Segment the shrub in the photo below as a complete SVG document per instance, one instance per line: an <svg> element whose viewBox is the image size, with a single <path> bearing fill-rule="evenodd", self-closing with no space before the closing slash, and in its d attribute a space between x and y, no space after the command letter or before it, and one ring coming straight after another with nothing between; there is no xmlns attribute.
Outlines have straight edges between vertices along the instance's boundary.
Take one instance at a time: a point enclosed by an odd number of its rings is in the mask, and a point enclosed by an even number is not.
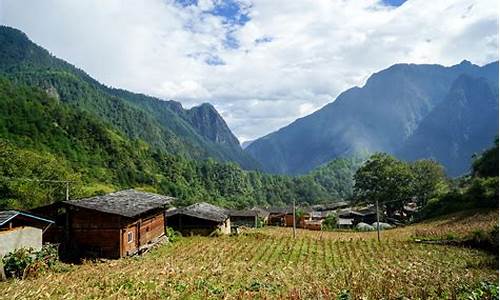
<svg viewBox="0 0 500 300"><path fill-rule="evenodd" d="M169 241L173 243L179 240L182 236L182 235L180 232L176 231L172 228L170 227L166 227L166 235Z"/></svg>
<svg viewBox="0 0 500 300"><path fill-rule="evenodd" d="M335 229L337 225L337 216L333 214L331 214L327 216L323 222L323 228L330 231Z"/></svg>
<svg viewBox="0 0 500 300"><path fill-rule="evenodd" d="M41 271L51 269L56 265L59 260L57 245L49 244L43 246L40 251L36 251L31 248L21 248L9 253L2 258L5 272L8 277L23 278L27 277L28 275L35 274Z"/></svg>
<svg viewBox="0 0 500 300"><path fill-rule="evenodd" d="M30 248L21 248L11 252L4 256L3 260L4 268L5 272L8 277L22 278L27 277L25 273L28 267L33 263L34 259L33 254L33 250Z"/></svg>
<svg viewBox="0 0 500 300"><path fill-rule="evenodd" d="M498 251L499 239L498 241L499 228L496 224L490 231L478 230L473 231L466 239L464 243L474 248L482 249L490 252L498 256Z"/></svg>

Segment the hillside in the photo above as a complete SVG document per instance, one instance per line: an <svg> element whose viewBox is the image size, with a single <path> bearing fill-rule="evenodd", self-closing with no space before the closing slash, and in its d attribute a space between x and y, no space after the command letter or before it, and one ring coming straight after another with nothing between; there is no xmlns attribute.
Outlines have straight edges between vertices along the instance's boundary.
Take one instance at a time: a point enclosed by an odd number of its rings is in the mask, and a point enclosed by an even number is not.
<svg viewBox="0 0 500 300"><path fill-rule="evenodd" d="M455 176L460 175L469 170L471 155L485 150L481 146L490 145L492 138L498 135L498 122L491 121L498 119L498 86L492 86L483 78L478 78L462 75L454 82L450 91L443 101L430 113L422 121L414 132L407 140L401 149L396 152L397 157L409 160L415 160L422 157L432 157L447 166L447 173ZM443 126L443 120L446 122L447 126Z"/></svg>
<svg viewBox="0 0 500 300"><path fill-rule="evenodd" d="M163 101L156 98L104 86L80 70L70 64L51 55L44 49L31 42L24 33L8 27L0 26L0 74L16 82L39 87L49 92L64 104L88 113L108 124L131 139L139 139L157 149L192 159L205 159L210 157L220 161L233 161L248 169L255 169L259 166L249 155L243 152L236 138L216 110L210 104L189 110L184 110L180 104L174 101Z"/></svg>
<svg viewBox="0 0 500 300"><path fill-rule="evenodd" d="M334 162L306 176L296 177L269 175L254 171L246 171L234 163L223 163L212 160L193 160L158 149L138 139L131 139L115 128L87 111L75 108L73 104L65 104L49 91L13 82L0 76L0 208L26 209L65 199L64 188L60 185L42 184L38 182L10 180L15 179L72 180L70 192L72 199L132 187L179 197L179 205L202 201L206 201L228 207L246 207L289 204L294 198L302 202L313 203L338 200L352 195L352 181L350 176L357 164L350 160ZM200 122L205 122L206 110L212 110L206 106L187 111L186 117L199 118ZM211 136L221 142L220 137Z"/></svg>
<svg viewBox="0 0 500 300"><path fill-rule="evenodd" d="M291 229L272 227L251 231L239 236L211 237L188 237L174 243L163 245L142 256L107 262L86 262L81 265L61 265L55 270L37 277L0 283L1 298L10 299L37 297L41 294L49 298L80 298L82 294L90 298L158 299L163 298L186 299L277 299L281 298L306 299L397 299L401 298L418 299L476 299L477 295L482 295L481 299L486 299L494 289L498 280L498 263L493 256L481 251L463 247L418 243L412 242L415 236L439 233L443 236L460 236L469 234L477 229L488 228L498 223L498 211L446 216L428 222L382 232L382 242L376 242L376 232L327 232L299 230L296 239L291 239Z"/></svg>
<svg viewBox="0 0 500 300"><path fill-rule="evenodd" d="M498 62L481 67L464 61L460 64L449 67L434 65L398 64L372 75L363 87L354 87L342 93L332 102L310 115L300 119L281 129L255 141L244 150L260 162L266 171L275 173L302 174L319 165L338 157L349 156L361 152L379 152L398 153L426 117L433 111L447 109L445 100L456 79L463 74L476 78L484 77L490 90L498 86ZM472 148L460 149L460 160L468 157L467 161L460 161L459 167L455 168L451 164L456 162L443 161L451 176L465 172L464 166L468 165L472 154L485 148L490 143L484 143L483 136L477 137L473 135L469 137ZM404 157L421 158L431 157L434 153L420 151L440 141L428 138L412 145L416 152L408 146ZM465 122L460 128L453 128L444 118L436 125L443 130L455 130L454 136L461 136L467 133L458 131L473 125ZM489 115L482 121L492 125L498 123L498 116ZM488 100L492 110L498 107L498 93L495 104ZM462 144L457 141L449 141L459 146ZM495 136L489 136L487 140L492 141Z"/></svg>

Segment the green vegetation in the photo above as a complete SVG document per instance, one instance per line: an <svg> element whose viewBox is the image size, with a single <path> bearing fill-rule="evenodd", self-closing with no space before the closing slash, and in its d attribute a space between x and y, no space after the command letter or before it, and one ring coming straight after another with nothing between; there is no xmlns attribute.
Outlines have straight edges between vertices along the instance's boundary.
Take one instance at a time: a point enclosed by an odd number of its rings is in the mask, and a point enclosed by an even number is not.
<svg viewBox="0 0 500 300"><path fill-rule="evenodd" d="M56 270L56 267L59 263L57 247L53 245L44 245L41 250L37 251L32 249L20 248L4 256L2 260L5 272L8 277L12 277L24 279L29 276L34 276L39 272L51 270Z"/></svg>
<svg viewBox="0 0 500 300"><path fill-rule="evenodd" d="M404 205L411 201L415 197L420 207L425 206L430 199L440 193L446 190L446 177L441 166L437 162L430 160L421 160L411 163L400 161L390 155L383 153L378 153L371 156L357 172L354 177L355 181L354 189L356 198L360 201L368 201L373 203L378 200L380 204L385 204L385 208L388 216L394 216L395 213L403 210Z"/></svg>
<svg viewBox="0 0 500 300"><path fill-rule="evenodd" d="M337 228L337 216L334 214L329 214L324 220L322 224L322 230L333 230Z"/></svg>
<svg viewBox="0 0 500 300"><path fill-rule="evenodd" d="M28 181L16 179L71 180L70 193L73 198L99 194L119 189L132 187L175 196L180 199L179 206L201 201L206 201L229 207L248 207L256 205L288 205L294 198L306 203L315 203L339 199L331 192L336 188L340 195L349 195L351 187L349 181L342 181L343 173L349 166L356 167L350 160L340 160L324 167L315 173L300 177L278 176L243 170L235 163L222 163L212 159L195 161L157 149L140 140L129 139L110 125L85 112L64 104L40 89L15 84L0 76L0 208L30 208L64 199L65 191L64 184ZM338 164L342 166L338 175L336 169Z"/></svg>
<svg viewBox="0 0 500 300"><path fill-rule="evenodd" d="M0 284L1 298L9 299L50 298L70 298L191 299L335 299L341 296L352 299L496 299L498 292L498 275L497 262L493 256L487 253L462 247L416 243L408 241L416 230L441 230L443 234L468 234L478 225L477 218L460 217L443 218L427 223L413 225L382 232L382 242L377 242L375 232L332 232L310 231L298 229L297 238L293 240L291 229L271 227L249 231L237 236L180 238L176 243L163 245L142 256L107 262L86 262L63 274L51 273L49 281L45 275L23 281L11 280ZM498 221L497 212L483 215L489 217L481 222L485 226ZM464 224L474 224L467 231L462 232Z"/></svg>
<svg viewBox="0 0 500 300"><path fill-rule="evenodd" d="M451 187L448 192L441 195L430 200L420 213L421 217L426 218L456 211L478 208L498 208L499 203L498 158L498 138L493 147L485 151L481 154L475 157L472 164L472 175L463 177L451 182Z"/></svg>
<svg viewBox="0 0 500 300"><path fill-rule="evenodd" d="M237 141L213 107L207 104L186 111L179 103L106 87L72 65L54 57L45 50L31 42L22 32L0 25L0 140L1 146L0 161L0 208L30 208L64 199L64 184L27 181L17 179L71 180L71 198L94 195L131 187L176 196L181 200L179 205L205 201L229 207L246 207L256 205L282 205L291 203L292 199L306 203L317 203L349 197L352 192L352 173L358 161L348 159L335 161L306 176L296 177L267 175L256 171L243 171L256 169L258 165L240 149Z"/></svg>

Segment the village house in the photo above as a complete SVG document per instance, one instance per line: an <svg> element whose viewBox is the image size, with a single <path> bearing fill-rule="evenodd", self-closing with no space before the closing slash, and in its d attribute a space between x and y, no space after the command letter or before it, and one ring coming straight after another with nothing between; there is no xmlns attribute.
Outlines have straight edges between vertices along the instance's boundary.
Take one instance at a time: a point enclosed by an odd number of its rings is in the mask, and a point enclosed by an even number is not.
<svg viewBox="0 0 500 300"><path fill-rule="evenodd" d="M251 210L229 210L229 214L231 223L231 226L258 227L258 215L257 211Z"/></svg>
<svg viewBox="0 0 500 300"><path fill-rule="evenodd" d="M82 199L65 201L34 210L45 215L52 215L56 220L57 228L48 234L44 239L62 243L65 255L80 257L90 257L119 258L141 252L157 242L165 233L165 218L164 213L166 209L172 202L174 198L157 194L132 190L126 190L99 196Z"/></svg>
<svg viewBox="0 0 500 300"><path fill-rule="evenodd" d="M365 223L370 224L376 221L376 212L374 207L372 206L362 208L358 209L345 208L347 209L339 209L337 213L337 217L339 218L346 219L350 219L352 220L352 224L355 225L359 223Z"/></svg>
<svg viewBox="0 0 500 300"><path fill-rule="evenodd" d="M288 208L278 207L273 207L266 209L269 213L267 225L277 226L284 226L285 224L285 216L289 210Z"/></svg>
<svg viewBox="0 0 500 300"><path fill-rule="evenodd" d="M184 235L211 235L212 233L219 232L223 234L231 234L231 223L229 215L225 209L204 202L191 205L187 207L170 210L166 212L167 226L172 228L175 230L180 232Z"/></svg>
<svg viewBox="0 0 500 300"><path fill-rule="evenodd" d="M42 235L54 222L51 220L20 211L14 210L10 210L6 211L0 211L0 258L5 255L17 249L24 248L31 248L38 251L42 248Z"/></svg>
<svg viewBox="0 0 500 300"><path fill-rule="evenodd" d="M269 216L270 215L269 211L266 210L262 208L257 207L253 207L252 210L257 212L257 215L260 221L264 224L268 224Z"/></svg>
<svg viewBox="0 0 500 300"><path fill-rule="evenodd" d="M337 218L337 228L342 229L349 229L353 228L353 219L349 218Z"/></svg>

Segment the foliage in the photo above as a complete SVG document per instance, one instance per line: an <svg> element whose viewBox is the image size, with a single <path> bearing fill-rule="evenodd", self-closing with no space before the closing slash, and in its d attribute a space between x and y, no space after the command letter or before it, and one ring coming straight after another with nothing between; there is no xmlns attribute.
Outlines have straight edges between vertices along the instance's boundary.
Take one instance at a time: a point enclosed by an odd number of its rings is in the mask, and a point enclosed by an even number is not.
<svg viewBox="0 0 500 300"><path fill-rule="evenodd" d="M324 220L322 224L322 230L334 230L336 227L337 229L337 218L336 214L329 214Z"/></svg>
<svg viewBox="0 0 500 300"><path fill-rule="evenodd" d="M6 275L10 277L23 278L25 277L25 270L32 264L34 260L33 255L33 250L25 248L20 248L6 255L2 258Z"/></svg>
<svg viewBox="0 0 500 300"><path fill-rule="evenodd" d="M425 160L418 160L412 163L410 167L414 175L413 186L414 194L418 207L422 207L426 205L429 200L447 191L448 187L447 180L443 167L436 161L424 159Z"/></svg>
<svg viewBox="0 0 500 300"><path fill-rule="evenodd" d="M6 275L10 277L20 278L24 278L29 275L32 275L44 270L53 268L59 261L57 246L48 244L43 246L41 250L36 251L31 248L20 248L9 253L2 258Z"/></svg>
<svg viewBox="0 0 500 300"><path fill-rule="evenodd" d="M493 147L487 150L482 154L473 160L473 169L472 176L466 176L455 180L455 186L446 193L436 196L430 201L426 205L420 213L420 218L427 218L456 211L477 208L498 208L499 204L499 198L498 163L498 158L492 158L498 155L498 138Z"/></svg>
<svg viewBox="0 0 500 300"><path fill-rule="evenodd" d="M472 175L479 177L499 177L499 153L498 136L494 142L494 146L480 154L481 155L473 157L472 170Z"/></svg>
<svg viewBox="0 0 500 300"><path fill-rule="evenodd" d="M354 190L356 198L362 201L368 201L372 202L378 201L386 204L387 215L391 216L397 211L402 209L405 203L409 201L414 194L413 183L415 180L415 176L410 167L407 163L398 160L390 155L383 153L378 153L371 156L357 172L354 177L355 181Z"/></svg>
<svg viewBox="0 0 500 300"><path fill-rule="evenodd" d="M487 299L492 300L499 300L499 290L498 283L494 282L493 283L486 281L482 281L477 285L473 287L468 286L464 286L463 290L458 294L458 299L477 300Z"/></svg>
<svg viewBox="0 0 500 300"><path fill-rule="evenodd" d="M174 243L178 241L179 241L182 236L182 235L180 232L176 231L172 228L170 227L166 227L165 232L166 237L167 237L169 242Z"/></svg>
<svg viewBox="0 0 500 300"><path fill-rule="evenodd" d="M488 231L480 229L475 230L466 238L464 243L472 247L481 249L486 250L493 253L498 257L499 251L499 228L497 224L493 228Z"/></svg>

